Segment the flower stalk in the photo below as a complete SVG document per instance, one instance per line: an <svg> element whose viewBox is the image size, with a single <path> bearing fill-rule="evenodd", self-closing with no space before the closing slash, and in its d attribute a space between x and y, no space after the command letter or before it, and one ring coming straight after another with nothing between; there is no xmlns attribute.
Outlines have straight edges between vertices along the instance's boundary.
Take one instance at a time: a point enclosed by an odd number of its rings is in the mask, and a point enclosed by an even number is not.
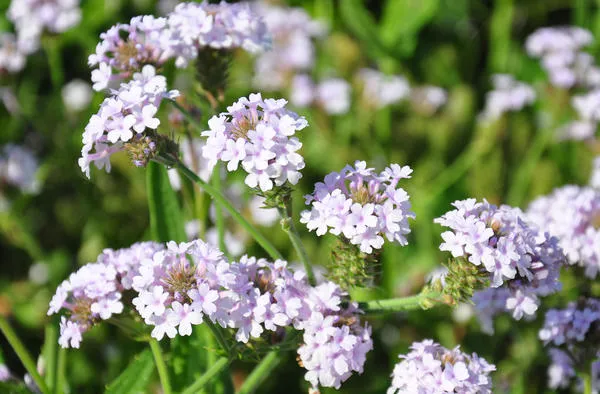
<svg viewBox="0 0 600 394"><path fill-rule="evenodd" d="M221 357L201 376L191 385L189 387L182 391L182 394L192 394L197 393L213 378L226 368L229 364L229 359L225 357Z"/></svg>
<svg viewBox="0 0 600 394"><path fill-rule="evenodd" d="M359 303L359 308L363 310L366 313L374 314L381 313L389 313L431 308L437 304L444 303L448 303L440 292L424 291L419 294L407 297L379 300L368 301Z"/></svg>
<svg viewBox="0 0 600 394"><path fill-rule="evenodd" d="M160 345L157 340L153 339L149 339L149 343L155 362L162 388L164 394L171 394L172 392L171 386L166 365L162 352Z"/></svg>

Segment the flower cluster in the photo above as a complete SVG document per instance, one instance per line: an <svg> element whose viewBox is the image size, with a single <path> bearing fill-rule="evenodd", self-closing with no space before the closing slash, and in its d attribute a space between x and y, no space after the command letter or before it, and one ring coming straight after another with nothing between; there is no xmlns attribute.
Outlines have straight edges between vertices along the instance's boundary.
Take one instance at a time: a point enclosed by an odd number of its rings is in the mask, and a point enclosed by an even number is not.
<svg viewBox="0 0 600 394"><path fill-rule="evenodd" d="M427 113L433 113L446 103L448 99L448 93L443 88L435 86L426 85L412 88L410 92L410 100L415 108L424 110Z"/></svg>
<svg viewBox="0 0 600 394"><path fill-rule="evenodd" d="M360 250L365 253L373 253L373 248L380 249L384 242L384 234L390 242L396 242L403 246L407 244L406 234L410 233L408 219L415 217L410 204L408 195L405 190L397 186L399 180L409 178L412 171L408 166L401 167L397 164L392 164L379 174L375 173L373 168L367 168L365 161L357 161L354 167L347 165L340 173L332 172L325 177L324 182L317 183L313 193L305 196L306 205L311 205L311 210L302 211L300 221L306 224L310 231L316 230L316 234L320 236L328 232L337 235L341 235L351 243L360 246Z"/></svg>
<svg viewBox="0 0 600 394"><path fill-rule="evenodd" d="M600 69L594 65L594 60L592 56L580 50L593 42L593 35L588 31L579 27L547 27L539 29L529 36L526 42L526 49L530 56L541 59L543 67L549 75L552 84L562 88L569 88L575 85L596 86L600 83Z"/></svg>
<svg viewBox="0 0 600 394"><path fill-rule="evenodd" d="M511 311L514 318L518 320L525 315L533 316L539 304L538 296L544 296L560 290L559 271L564 259L557 239L530 226L524 221L525 216L519 209L506 206L498 207L485 201L477 203L475 199L453 202L455 209L434 220L452 231L446 231L441 235L444 241L440 246L440 250L450 252L455 259L464 259L464 264L473 264L489 274L491 288L475 293L473 299L477 306L485 302L486 308L477 308L484 314L480 316L484 322L499 311L506 310ZM501 309L492 309L492 305L501 306L499 300L506 300Z"/></svg>
<svg viewBox="0 0 600 394"><path fill-rule="evenodd" d="M357 303L346 303L346 294L334 283L326 282L314 287L309 286L305 272L288 270L286 261L278 260L272 263L267 260L244 256L237 262L228 262L219 250L200 240L182 243L169 242L166 246L154 243L141 243L119 251L107 250L99 257L97 262L84 266L59 286L50 304L49 315L65 309L69 316L61 318L61 334L59 342L64 347L79 347L83 333L96 323L123 312L128 299L147 325L152 327L151 336L159 340L165 336L190 335L193 327L207 321L235 331L235 339L245 344L252 339L259 339L267 332L274 332L284 335L287 326L304 332L304 342L298 351L302 363L307 370L306 379L314 386L337 387L355 372L362 372L367 353L372 347L369 325L361 325ZM134 296L122 296L126 290L131 290Z"/></svg>
<svg viewBox="0 0 600 394"><path fill-rule="evenodd" d="M593 139L600 119L600 89L594 89L584 94L573 96L571 100L572 106L580 118L567 124L563 129L561 135L562 139L580 140L584 141Z"/></svg>
<svg viewBox="0 0 600 394"><path fill-rule="evenodd" d="M114 315L122 313L124 308L122 297L122 292L131 288L133 284L133 277L136 275L142 261L150 258L158 251L164 249L162 245L150 242L133 244L130 248L115 251L110 249L105 250L98 258L97 262L85 265L75 272L58 287L50 303L48 315L56 314L63 309L67 310L68 317L61 316L59 344L63 347L79 348L83 333L100 321L109 319Z"/></svg>
<svg viewBox="0 0 600 394"><path fill-rule="evenodd" d="M597 350L597 344L582 343L600 333L600 300L589 298L578 303L570 302L565 309L550 309L546 314L544 324L539 333L539 338L547 345L552 345L548 350L552 362L548 370L549 386L553 389L568 387L572 379L576 377L575 366L575 359L585 365L586 358L597 359L591 363L592 375L594 377L594 370L600 368L600 354ZM595 353L589 354L588 350L591 347Z"/></svg>
<svg viewBox="0 0 600 394"><path fill-rule="evenodd" d="M386 394L408 394L417 393L421 394L438 393L492 393L492 382L489 375L496 369L494 365L489 363L484 359L475 354L469 355L460 351L459 347L449 350L431 340L412 343L411 350L407 355L399 355L402 361L396 364L392 376L392 383Z"/></svg>
<svg viewBox="0 0 600 394"><path fill-rule="evenodd" d="M140 157L135 157L133 162L137 165L144 165L146 160L150 158L155 148L153 141L147 141L143 140L143 134L147 129L156 130L160 122L156 115L162 99L174 99L179 93L175 90L167 91L166 78L155 73L155 68L150 65L145 65L140 73L135 73L132 80L127 83L122 83L118 91L113 89L111 97L106 98L101 105L98 113L92 116L84 131L82 140L83 144L82 156L79 160L79 165L81 169L89 178L90 164L94 163L98 169L104 168L110 172L110 156L114 153L124 149L124 144L135 142L146 143Z"/></svg>
<svg viewBox="0 0 600 394"><path fill-rule="evenodd" d="M311 71L314 61L314 45L312 40L323 35L326 28L319 22L312 20L308 14L301 8L293 8L273 6L265 3L259 3L258 12L263 18L269 32L272 36L273 42L271 50L260 54L255 63L255 85L261 89L272 90L280 89L288 85L290 80L295 74Z"/></svg>
<svg viewBox="0 0 600 394"><path fill-rule="evenodd" d="M36 178L36 174L38 169L38 161L31 151L25 147L12 144L6 144L0 152L0 191L3 183L18 188L21 192L28 193L36 193L39 189L39 183Z"/></svg>
<svg viewBox="0 0 600 394"><path fill-rule="evenodd" d="M98 67L91 73L95 90L105 89L111 80L129 77L134 72L139 71L146 63L158 67L168 60L175 58L177 67L183 67L198 56L198 51L205 47L217 49L229 49L240 47L250 52L256 52L270 45L270 39L263 21L250 10L250 6L246 3L229 4L225 2L214 4L204 3L180 3L167 17L139 16L132 18L129 24L117 24L101 35L101 41L96 48L96 52L89 57L89 65Z"/></svg>
<svg viewBox="0 0 600 394"><path fill-rule="evenodd" d="M598 225L600 218L600 191L589 187L583 187L572 185L568 185L553 191L550 195L540 197L532 202L527 211L528 219L551 234L559 239L560 246L564 251L570 264L584 267L586 276L592 279L596 278L600 269L600 252L597 247L600 243L600 231Z"/></svg>
<svg viewBox="0 0 600 394"><path fill-rule="evenodd" d="M323 80L316 85L307 74L298 74L292 79L290 100L292 104L298 107L307 107L311 105L315 105L321 107L327 114L344 114L350 109L350 86L345 80L338 78L331 78Z"/></svg>
<svg viewBox="0 0 600 394"><path fill-rule="evenodd" d="M30 54L39 48L41 35L46 30L52 33L61 33L78 24L81 19L81 11L79 7L79 0L12 0L7 13L8 18L14 23L18 38L18 47L26 54Z"/></svg>
<svg viewBox="0 0 600 394"><path fill-rule="evenodd" d="M493 86L493 90L487 93L485 107L482 116L486 119L496 119L506 112L517 111L534 102L536 98L536 94L532 87L522 82L515 80L511 75L505 74L497 74L492 77Z"/></svg>
<svg viewBox="0 0 600 394"><path fill-rule="evenodd" d="M397 75L386 75L374 69L365 68L359 71L358 75L363 85L363 98L365 102L377 108L380 108L397 103L408 97L411 91L410 85L404 77Z"/></svg>
<svg viewBox="0 0 600 394"><path fill-rule="evenodd" d="M303 157L296 152L303 146L293 134L307 126L306 119L284 108L288 101L281 99L262 99L261 94L252 94L247 98L241 98L220 115L212 117L208 122L210 129L201 134L207 137L207 142L203 149L203 156L209 160L209 165L213 165L220 160L226 162L228 171L235 171L241 162L242 167L248 173L244 182L251 188L260 188L263 192L271 190L274 186L281 186L285 183L296 184L301 177L300 171L305 167Z"/></svg>

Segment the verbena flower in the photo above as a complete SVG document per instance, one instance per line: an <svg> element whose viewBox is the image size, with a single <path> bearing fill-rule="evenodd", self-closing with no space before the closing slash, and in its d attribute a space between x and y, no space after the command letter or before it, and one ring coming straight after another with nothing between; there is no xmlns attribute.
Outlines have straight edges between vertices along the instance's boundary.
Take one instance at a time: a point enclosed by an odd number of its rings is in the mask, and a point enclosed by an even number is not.
<svg viewBox="0 0 600 394"><path fill-rule="evenodd" d="M61 93L64 104L67 110L74 112L82 111L87 108L91 101L93 92L89 83L79 79L74 79L69 82L62 88Z"/></svg>
<svg viewBox="0 0 600 394"><path fill-rule="evenodd" d="M527 38L526 47L528 54L533 57L541 59L543 68L548 72L551 83L556 86L564 88L569 88L575 85L596 86L600 83L600 69L595 66L593 56L580 51L593 42L593 35L588 30L578 27L566 26L564 27L548 27L539 29Z"/></svg>
<svg viewBox="0 0 600 394"><path fill-rule="evenodd" d="M298 350L301 362L307 370L306 379L314 386L337 387L355 372L361 372L368 352L372 347L369 326L360 322L360 311L355 303L348 303L345 293L334 283L326 282L311 288L303 270L292 271L287 268L287 262L280 260L273 262L246 256L241 257L239 261L229 262L218 249L200 240L190 242L161 244L141 243L119 251L105 250L96 263L85 265L59 286L50 303L49 315L65 309L67 316L62 316L60 343L62 347L79 347L84 332L100 321L134 309L152 330L151 336L159 340L165 337L186 336L191 334L194 326L208 321L232 330L236 341L244 343L263 338L269 332L284 335L287 326L304 332L304 342Z"/></svg>
<svg viewBox="0 0 600 394"><path fill-rule="evenodd" d="M392 374L392 383L386 394L410 394L417 393L421 394L434 393L476 393L481 394L492 393L492 382L490 373L496 370L495 366L476 354L469 355L460 351L458 346L452 350L447 349L431 340L425 340L421 342L412 343L409 354L398 356L403 360L396 365Z"/></svg>
<svg viewBox="0 0 600 394"><path fill-rule="evenodd" d="M89 65L98 67L92 72L93 89L100 90L106 88L111 80L127 78L147 64L159 67L170 59L176 59L176 66L184 67L198 56L198 52L204 48L223 49L241 48L254 53L270 46L270 37L261 18L251 10L247 3L230 4L225 2L219 4L199 3L179 3L167 17L139 16L132 18L129 24L117 24L100 36L101 41L96 48L96 52L89 57Z"/></svg>
<svg viewBox="0 0 600 394"><path fill-rule="evenodd" d="M513 208L505 205L498 207L485 201L477 203L475 199L453 202L455 210L448 212L434 221L451 230L441 234L444 241L440 246L440 250L450 252L455 259L464 259L464 264L474 264L481 272L488 273L491 288L474 293L473 299L483 321L489 321L494 314L503 310L511 311L514 318L518 320L525 316L531 316L535 314L539 304L538 296L545 296L561 289L558 279L560 268L565 258L556 238L542 232L525 222L525 215L517 208ZM484 328L490 329L489 325L484 324Z"/></svg>
<svg viewBox="0 0 600 394"><path fill-rule="evenodd" d="M31 53L39 48L40 38L44 31L48 31L52 33L61 33L78 24L81 19L81 11L79 7L79 0L12 0L7 13L8 19L14 23L18 38L19 45L25 53Z"/></svg>
<svg viewBox="0 0 600 394"><path fill-rule="evenodd" d="M375 69L364 68L359 71L358 76L363 85L363 91L362 93L364 102L377 108L380 108L397 103L408 97L411 91L409 83L403 76L397 75L386 75Z"/></svg>
<svg viewBox="0 0 600 394"><path fill-rule="evenodd" d="M174 99L179 93L175 90L167 91L166 78L156 74L154 66L149 65L143 66L142 73L135 73L131 82L121 84L120 89L111 91L111 96L105 99L101 105L98 113L92 116L84 131L82 140L83 144L82 155L79 161L79 166L89 179L90 173L90 164L94 163L98 169L105 168L108 173L111 169L110 162L110 156L114 153L124 150L125 144L134 142L145 143L143 139L145 130L156 130L160 123L156 115L162 99ZM141 153L140 162L135 162L136 165L143 165L143 159L151 157L155 148L154 141L147 141L146 145Z"/></svg>
<svg viewBox="0 0 600 394"><path fill-rule="evenodd" d="M486 119L494 119L498 118L505 113L513 111L519 111L527 105L532 104L536 98L536 94L532 87L522 82L516 80L511 75L505 74L497 74L492 76L493 90L486 94L486 101L482 116Z"/></svg>
<svg viewBox="0 0 600 394"><path fill-rule="evenodd" d="M317 183L313 193L305 196L306 205L310 205L311 209L302 212L300 221L306 224L309 231L316 231L317 235L321 236L328 232L343 237L353 244L359 246L363 253L372 253L374 249L380 249L384 242L384 236L391 242L395 242L403 246L407 244L406 234L410 233L408 219L415 217L410 204L408 195L405 190L397 186L400 179L410 178L412 171L408 166L402 167L397 164L392 164L379 174L371 168L367 168L365 161L355 161L355 167L348 165L339 173L333 172L326 176L323 183Z"/></svg>
<svg viewBox="0 0 600 394"><path fill-rule="evenodd" d="M48 315L56 314L64 310L67 316L61 316L59 344L66 348L71 347L78 348L82 339L82 335L98 322L108 319L123 312L123 291L131 289L134 277L137 273L143 260L151 258L156 252L165 248L161 244L149 242L135 244L126 249L116 250L107 249L98 257L97 262L88 264L82 267L59 285L50 303Z"/></svg>
<svg viewBox="0 0 600 394"><path fill-rule="evenodd" d="M592 279L596 278L600 269L600 251L597 247L600 243L600 192L590 187L583 187L572 185L567 185L553 191L550 195L539 197L531 203L527 210L527 218L539 227L544 229L559 239L560 245L568 259L569 264L581 266L585 269L585 275Z"/></svg>
<svg viewBox="0 0 600 394"><path fill-rule="evenodd" d="M571 301L565 309L551 309L547 311L543 327L539 330L539 337L545 344L551 346L548 351L551 360L551 364L548 369L548 378L550 389L568 388L576 376L576 367L589 366L593 381L597 379L597 370L600 366L600 351L597 351L598 347L597 339L600 332L600 300L589 298L576 303Z"/></svg>
<svg viewBox="0 0 600 394"><path fill-rule="evenodd" d="M283 99L262 99L261 94L252 94L247 98L243 97L227 108L227 112L212 117L208 122L210 129L201 134L208 137L206 146L203 147L203 156L209 160L209 165L214 165L220 160L226 163L228 171L235 171L240 164L248 174L244 182L250 187L268 191L287 182L294 186L302 176L300 172L304 167L304 158L296 152L303 146L294 134L307 126L306 119L285 108L287 101Z"/></svg>
<svg viewBox="0 0 600 394"><path fill-rule="evenodd" d="M271 50L263 52L258 56L255 63L254 84L262 90L277 90L288 86L292 77L296 74L310 71L314 64L315 51L313 39L320 37L324 34L326 29L322 23L311 19L309 15L301 8L282 7L270 5L264 2L260 2L256 10L263 18L269 32L274 40Z"/></svg>

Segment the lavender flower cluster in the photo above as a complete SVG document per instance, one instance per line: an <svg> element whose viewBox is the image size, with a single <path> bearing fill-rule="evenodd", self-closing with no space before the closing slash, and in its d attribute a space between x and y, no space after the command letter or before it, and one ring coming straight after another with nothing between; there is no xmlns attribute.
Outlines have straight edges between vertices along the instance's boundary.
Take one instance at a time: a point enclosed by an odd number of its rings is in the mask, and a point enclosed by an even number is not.
<svg viewBox="0 0 600 394"><path fill-rule="evenodd" d="M573 96L571 100L572 106L578 115L578 119L567 124L561 131L561 138L581 141L592 140L595 134L600 118L600 89L595 89L580 95Z"/></svg>
<svg viewBox="0 0 600 394"><path fill-rule="evenodd" d="M328 232L335 235L341 235L351 243L359 246L363 253L373 253L373 248L380 249L384 242L384 234L390 242L396 242L403 246L407 244L406 236L410 231L408 219L416 217L411 209L408 195L404 189L397 187L399 180L409 178L412 171L411 167L392 164L379 174L375 173L373 168L367 168L365 161L356 161L354 167L347 165L340 173L332 172L325 177L324 182L318 182L312 194L305 196L305 203L312 208L302 212L300 221L306 224L310 231L316 230L316 234L320 236Z"/></svg>
<svg viewBox="0 0 600 394"><path fill-rule="evenodd" d="M79 163L80 168L89 179L90 173L90 164L94 163L98 169L105 168L108 173L111 169L110 162L110 155L124 149L124 143L142 139L144 131L148 129L156 130L160 123L156 115L162 99L173 99L178 96L179 92L175 90L167 91L167 82L164 76L157 75L154 67L150 65L145 65L140 73L135 73L132 80L126 83L122 83L119 89L111 91L111 96L103 101L97 114L93 115L85 128L82 138L83 146ZM153 142L148 142L146 156L149 156L154 149ZM143 165L143 158L138 158L133 162L137 165Z"/></svg>
<svg viewBox="0 0 600 394"><path fill-rule="evenodd" d="M139 16L132 18L129 24L117 24L100 36L102 40L96 47L96 52L89 57L89 65L98 67L91 73L95 91L105 89L111 81L129 77L132 72L139 71L143 65L150 64L159 67L170 59L176 59L177 67L185 67L191 60L195 59L202 48L229 49L240 47L250 52L258 52L270 45L270 37L263 22L250 8L248 3L229 4L225 2L214 4L204 3L180 3L167 17Z"/></svg>
<svg viewBox="0 0 600 394"><path fill-rule="evenodd" d="M271 91L281 89L289 85L291 79L297 74L305 73L313 69L315 54L313 39L320 37L325 33L325 27L319 22L312 20L308 14L301 8L278 7L262 2L257 7L258 13L263 17L267 30L273 37L272 49L264 52L259 55L255 64L255 84L258 88Z"/></svg>
<svg viewBox="0 0 600 394"><path fill-rule="evenodd" d="M39 189L39 184L36 175L39 166L37 160L32 151L25 147L13 144L5 144L0 152L0 190L2 189L2 185L6 184L16 188L25 193L36 193Z"/></svg>
<svg viewBox="0 0 600 394"><path fill-rule="evenodd" d="M545 229L551 234L559 239L559 243L568 259L569 264L581 266L585 269L585 275L591 279L596 278L600 269L600 251L598 247L600 243L600 232L598 225L600 218L600 191L589 187L583 187L572 185L567 185L553 191L550 195L539 197L531 203L527 211L528 219L539 227Z"/></svg>
<svg viewBox="0 0 600 394"><path fill-rule="evenodd" d="M484 359L475 354L469 355L460 351L459 347L449 350L431 340L425 340L421 342L412 343L409 354L398 356L403 360L395 366L392 376L392 383L386 394L403 394L466 393L479 394L492 393L492 382L489 375L496 369L494 365L489 363Z"/></svg>
<svg viewBox="0 0 600 394"><path fill-rule="evenodd" d="M565 309L550 309L546 314L544 324L539 333L539 337L545 344L553 346L548 349L551 360L551 364L548 370L549 385L552 389L567 388L576 374L574 361L586 357L584 356L590 343L584 343L587 337L600 333L600 300L589 298L579 303L573 302L569 303ZM591 363L592 376L598 373L600 366L600 350L593 356L597 359Z"/></svg>
<svg viewBox="0 0 600 394"><path fill-rule="evenodd" d="M564 260L564 256L557 239L525 223L525 216L520 210L505 205L498 207L485 201L477 203L475 199L453 202L455 210L448 212L433 221L451 229L441 234L444 241L440 246L440 250L450 252L454 258L462 258L489 274L491 288L476 292L473 297L484 327L487 331L491 331L491 319L494 314L504 310L511 311L514 318L518 320L525 316L533 316L538 308L539 302L538 296L545 296L560 290L559 271Z"/></svg>
<svg viewBox="0 0 600 394"><path fill-rule="evenodd" d="M493 90L487 93L485 107L482 114L483 118L492 120L498 118L507 112L518 111L534 102L536 98L536 94L532 87L522 82L515 80L513 76L506 74L497 74L492 76Z"/></svg>
<svg viewBox="0 0 600 394"><path fill-rule="evenodd" d="M294 186L302 176L300 172L304 167L304 158L296 152L303 146L294 134L307 126L306 119L284 108L288 101L281 99L263 99L260 94L252 94L247 98L243 97L227 108L227 112L212 117L208 122L210 129L201 134L207 137L207 142L201 151L212 167L220 160L226 162L228 171L235 171L241 162L242 168L248 173L244 182L251 188L260 188L263 192L271 190L274 186L281 186L288 182Z"/></svg>
<svg viewBox="0 0 600 394"><path fill-rule="evenodd" d="M166 246L154 243L141 243L119 251L106 250L95 263L84 266L59 286L50 304L49 315L65 309L70 317L61 317L61 332L59 343L64 347L79 347L83 333L99 321L108 319L124 311L124 292L132 289L134 296L131 302L146 324L152 327L151 336L159 340L165 336L190 335L193 326L208 321L235 330L235 340L244 343L259 338L266 331L283 333L287 326L304 332L304 342L298 350L301 362L307 370L306 379L314 386L337 387L355 372L362 372L367 353L372 347L369 326L360 324L360 311L354 302L342 307L346 294L334 283L326 282L314 287L310 286L303 271L290 272L285 261L279 260L272 263L267 260L244 256L237 262L228 262L219 250L199 240L182 243L169 242Z"/></svg>
<svg viewBox="0 0 600 394"><path fill-rule="evenodd" d="M581 50L593 42L593 36L588 30L578 27L567 26L565 27L548 27L539 29L527 38L526 47L528 54L533 57L541 59L543 67L549 75L550 80L553 85L563 88L570 88L576 85L591 86L597 86L600 82L600 68L595 66L593 56Z"/></svg>

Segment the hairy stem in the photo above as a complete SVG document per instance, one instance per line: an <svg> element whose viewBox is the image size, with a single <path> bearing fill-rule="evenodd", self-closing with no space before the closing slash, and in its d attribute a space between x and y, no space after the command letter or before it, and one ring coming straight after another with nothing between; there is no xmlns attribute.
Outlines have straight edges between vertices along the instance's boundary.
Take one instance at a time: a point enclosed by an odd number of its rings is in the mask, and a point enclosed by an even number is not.
<svg viewBox="0 0 600 394"><path fill-rule="evenodd" d="M216 228L217 226L218 241L219 249L229 258L228 250L225 243L225 224L224 219L223 212L221 207L215 207ZM216 165L213 172L212 177L212 186L220 193L222 193L220 173L221 165Z"/></svg>
<svg viewBox="0 0 600 394"><path fill-rule="evenodd" d="M237 394L250 394L255 393L261 384L266 380L273 369L277 366L280 361L278 351L271 351L263 358L246 379L239 390Z"/></svg>
<svg viewBox="0 0 600 394"><path fill-rule="evenodd" d="M229 363L229 359L225 357L221 357L201 376L191 385L189 387L182 391L182 394L193 394L197 393L214 377L227 367Z"/></svg>
<svg viewBox="0 0 600 394"><path fill-rule="evenodd" d="M261 247L270 255L272 259L283 259L282 255L277 250L266 237L259 232L254 226L243 217L225 196L211 185L205 182L200 178L180 161L178 160L171 163L168 163L179 170L192 181L196 183L208 194L223 208L228 211L231 215L241 226L245 228Z"/></svg>
<svg viewBox="0 0 600 394"><path fill-rule="evenodd" d="M425 291L413 296L399 298L361 302L359 303L359 307L366 313L387 313L422 309L426 309L438 303L444 303L441 293L428 291Z"/></svg>
<svg viewBox="0 0 600 394"><path fill-rule="evenodd" d="M39 389L44 394L50 394L50 390L43 379L38 372L35 363L33 359L4 316L0 316L0 329L29 374L32 378Z"/></svg>
<svg viewBox="0 0 600 394"><path fill-rule="evenodd" d="M149 343L155 362L162 388L164 394L171 394L172 392L166 364L162 354L162 351L159 342L153 338L149 340Z"/></svg>
<svg viewBox="0 0 600 394"><path fill-rule="evenodd" d="M303 265L307 275L308 280L311 286L316 286L316 281L308 255L301 240L293 220L291 197L285 199L285 207L279 207L278 210L282 218L282 226L288 235L292 244L294 247Z"/></svg>

